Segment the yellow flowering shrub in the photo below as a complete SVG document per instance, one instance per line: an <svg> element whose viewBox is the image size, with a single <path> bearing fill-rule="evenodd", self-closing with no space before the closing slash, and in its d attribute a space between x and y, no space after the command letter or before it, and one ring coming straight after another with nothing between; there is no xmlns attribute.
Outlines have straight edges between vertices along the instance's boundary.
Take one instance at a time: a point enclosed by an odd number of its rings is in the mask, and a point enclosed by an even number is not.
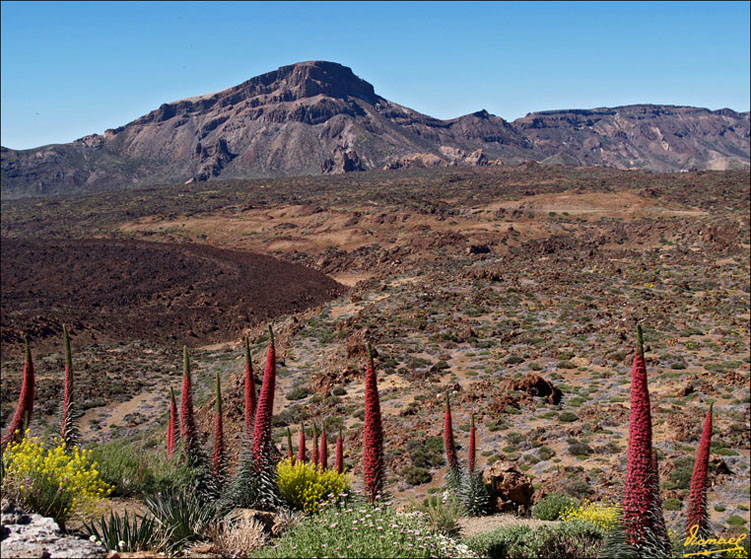
<svg viewBox="0 0 751 559"><path fill-rule="evenodd" d="M347 482L345 474L337 474L335 470L328 469L324 470L309 463L297 462L293 465L289 459L284 459L277 465L278 477L278 484L281 496L292 508L312 513L318 512L322 503L336 499L347 490Z"/></svg>
<svg viewBox="0 0 751 559"><path fill-rule="evenodd" d="M75 513L85 519L96 511L97 505L112 492L112 487L100 479L97 464L90 459L90 451L73 448L67 451L63 441L54 439L52 448L45 448L38 437L29 437L28 432L20 443L11 442L3 454L3 463L4 475L2 482L2 490L4 495L24 506L31 512L51 517L64 529L67 520Z"/></svg>
<svg viewBox="0 0 751 559"><path fill-rule="evenodd" d="M610 505L603 503L597 503L586 501L578 506L570 506L566 507L560 517L560 521L565 521L580 520L589 522L603 530L608 530L614 527L619 518L620 508L616 505Z"/></svg>

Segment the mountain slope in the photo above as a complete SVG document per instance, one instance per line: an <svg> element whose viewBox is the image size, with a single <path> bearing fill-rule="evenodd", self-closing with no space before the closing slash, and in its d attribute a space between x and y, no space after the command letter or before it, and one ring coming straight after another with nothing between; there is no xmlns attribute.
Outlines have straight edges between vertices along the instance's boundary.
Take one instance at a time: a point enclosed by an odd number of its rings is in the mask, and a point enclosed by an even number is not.
<svg viewBox="0 0 751 559"><path fill-rule="evenodd" d="M669 172L689 167L704 168L749 167L749 114L693 108L643 105L627 107L533 113L512 123L483 111L444 121L422 114L378 96L372 85L356 76L351 69L335 63L316 61L285 66L223 91L168 103L124 126L66 144L45 146L21 151L2 148L2 194L5 198L200 180L242 178L352 171L418 164L423 165L485 164L497 157L510 164L532 159L544 162L643 168Z"/></svg>

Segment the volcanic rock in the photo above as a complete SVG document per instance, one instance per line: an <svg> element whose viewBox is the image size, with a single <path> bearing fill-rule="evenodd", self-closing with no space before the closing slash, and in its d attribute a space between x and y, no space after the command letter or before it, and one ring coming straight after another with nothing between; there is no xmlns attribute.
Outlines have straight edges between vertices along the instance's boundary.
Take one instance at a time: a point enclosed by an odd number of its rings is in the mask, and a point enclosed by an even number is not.
<svg viewBox="0 0 751 559"><path fill-rule="evenodd" d="M506 461L497 461L483 470L483 481L490 491L492 504L495 512L514 512L521 515L525 515L529 512L534 491L531 479L517 469L514 463Z"/></svg>
<svg viewBox="0 0 751 559"><path fill-rule="evenodd" d="M64 535L57 523L53 519L36 514L27 514L11 504L3 503L1 523L3 528L1 537L2 557L7 559L20 558L53 558L103 558L107 556L107 550L102 546L88 540Z"/></svg>

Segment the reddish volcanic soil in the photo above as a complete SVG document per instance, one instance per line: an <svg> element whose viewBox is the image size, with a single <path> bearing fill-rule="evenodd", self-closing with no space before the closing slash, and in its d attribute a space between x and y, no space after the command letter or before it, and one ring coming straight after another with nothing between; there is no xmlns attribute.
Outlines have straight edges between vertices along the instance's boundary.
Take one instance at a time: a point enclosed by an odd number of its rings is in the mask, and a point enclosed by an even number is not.
<svg viewBox="0 0 751 559"><path fill-rule="evenodd" d="M326 275L300 265L285 263L269 256L219 249L204 245L178 245L125 240L38 240L2 238L2 267L1 315L3 349L19 350L24 331L39 345L52 336L56 344L64 322L70 324L77 335L99 342L120 339L135 339L186 344L227 339L236 336L248 326L317 305L341 294L346 289Z"/></svg>

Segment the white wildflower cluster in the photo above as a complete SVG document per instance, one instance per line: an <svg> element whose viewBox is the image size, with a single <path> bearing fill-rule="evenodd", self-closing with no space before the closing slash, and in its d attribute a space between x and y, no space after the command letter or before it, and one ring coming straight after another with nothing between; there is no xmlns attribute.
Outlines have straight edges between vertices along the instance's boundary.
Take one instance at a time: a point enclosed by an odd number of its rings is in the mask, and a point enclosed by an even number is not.
<svg viewBox="0 0 751 559"><path fill-rule="evenodd" d="M441 534L437 534L435 537L439 548L441 551L441 556L446 557L468 559L479 559L479 555L472 551L467 545L457 542L451 538Z"/></svg>

